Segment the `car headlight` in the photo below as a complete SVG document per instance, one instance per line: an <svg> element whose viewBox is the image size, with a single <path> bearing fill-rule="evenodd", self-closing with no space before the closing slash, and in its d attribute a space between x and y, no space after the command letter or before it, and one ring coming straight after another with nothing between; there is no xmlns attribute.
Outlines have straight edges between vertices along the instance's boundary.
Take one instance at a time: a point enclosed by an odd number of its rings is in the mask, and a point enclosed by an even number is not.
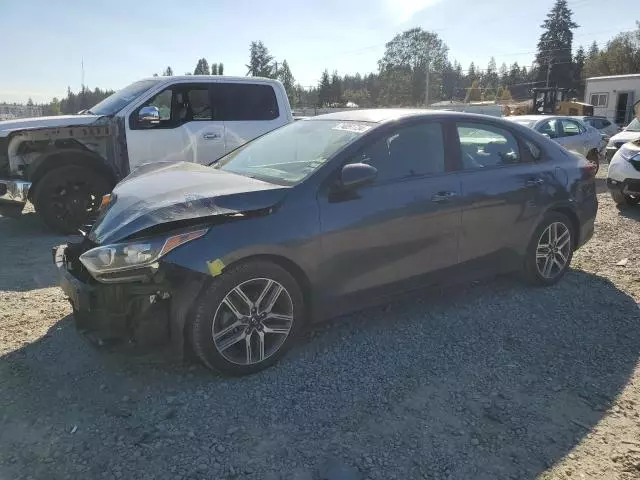
<svg viewBox="0 0 640 480"><path fill-rule="evenodd" d="M151 266L170 251L188 242L201 237L207 233L208 229L202 229L165 237L160 237L123 243L113 244L96 247L80 255L80 260L94 278L111 273L138 269Z"/></svg>
<svg viewBox="0 0 640 480"><path fill-rule="evenodd" d="M619 149L619 153L620 157L627 161L640 161L640 152L635 148L631 148L625 144Z"/></svg>

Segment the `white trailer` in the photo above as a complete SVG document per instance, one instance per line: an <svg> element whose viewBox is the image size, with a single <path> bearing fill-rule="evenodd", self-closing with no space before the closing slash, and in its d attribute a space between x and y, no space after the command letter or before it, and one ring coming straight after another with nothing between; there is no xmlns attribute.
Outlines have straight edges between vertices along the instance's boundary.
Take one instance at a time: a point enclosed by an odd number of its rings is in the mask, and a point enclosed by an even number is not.
<svg viewBox="0 0 640 480"><path fill-rule="evenodd" d="M604 116L616 124L623 126L627 125L634 117L634 104L640 100L640 73L634 74L596 77L586 78L585 102L592 104L594 107L594 115L599 116Z"/></svg>

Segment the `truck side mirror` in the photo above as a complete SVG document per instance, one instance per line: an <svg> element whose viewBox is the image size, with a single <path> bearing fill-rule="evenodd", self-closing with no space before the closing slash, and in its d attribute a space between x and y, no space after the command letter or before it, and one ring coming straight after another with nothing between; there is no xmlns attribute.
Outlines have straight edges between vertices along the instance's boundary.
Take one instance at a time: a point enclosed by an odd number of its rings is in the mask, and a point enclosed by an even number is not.
<svg viewBox="0 0 640 480"><path fill-rule="evenodd" d="M145 106L140 109L138 113L137 120L138 126L148 128L152 126L156 125L160 123L160 116L159 109L154 106Z"/></svg>

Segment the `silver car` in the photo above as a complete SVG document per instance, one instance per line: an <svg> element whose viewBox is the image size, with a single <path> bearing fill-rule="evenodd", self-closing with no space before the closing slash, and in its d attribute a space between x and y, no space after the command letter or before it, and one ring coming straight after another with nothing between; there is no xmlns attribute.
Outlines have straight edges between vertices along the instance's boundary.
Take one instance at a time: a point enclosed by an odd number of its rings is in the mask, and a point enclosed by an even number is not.
<svg viewBox="0 0 640 480"><path fill-rule="evenodd" d="M579 117L573 117L580 120L584 123L591 126L600 131L600 133L608 137L615 135L622 130L618 125L612 122L605 117L599 116L577 116Z"/></svg>
<svg viewBox="0 0 640 480"><path fill-rule="evenodd" d="M506 117L510 120L533 129L550 138L569 150L576 151L584 156L590 161L598 165L606 143L600 131L591 126L586 124L581 120L575 117L563 116L530 115L528 116L518 116Z"/></svg>

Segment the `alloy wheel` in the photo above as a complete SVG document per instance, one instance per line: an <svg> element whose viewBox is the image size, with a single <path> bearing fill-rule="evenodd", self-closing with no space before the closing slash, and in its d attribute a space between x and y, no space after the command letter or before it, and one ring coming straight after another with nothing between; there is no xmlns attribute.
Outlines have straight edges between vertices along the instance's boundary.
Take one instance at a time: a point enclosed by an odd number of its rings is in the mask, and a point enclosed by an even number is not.
<svg viewBox="0 0 640 480"><path fill-rule="evenodd" d="M212 336L216 349L227 361L240 365L252 365L262 362L277 352L288 337L294 322L292 298L288 291L277 281L266 278L256 278L241 283L229 291L216 309L212 325Z"/></svg>
<svg viewBox="0 0 640 480"><path fill-rule="evenodd" d="M562 222L553 222L544 230L539 239L536 250L536 266L541 276L547 279L552 279L562 272L566 265L570 257L571 251L571 233L569 228Z"/></svg>

